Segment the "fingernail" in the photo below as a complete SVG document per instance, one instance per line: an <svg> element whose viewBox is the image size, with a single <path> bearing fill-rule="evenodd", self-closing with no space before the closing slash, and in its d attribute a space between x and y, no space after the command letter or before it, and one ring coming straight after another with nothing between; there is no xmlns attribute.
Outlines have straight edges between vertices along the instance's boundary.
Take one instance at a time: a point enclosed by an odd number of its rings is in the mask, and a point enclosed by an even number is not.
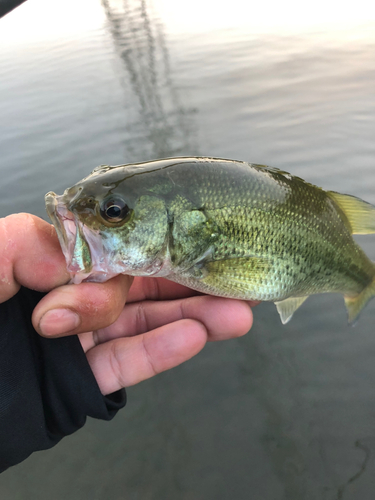
<svg viewBox="0 0 375 500"><path fill-rule="evenodd" d="M55 336L70 332L80 325L80 318L78 314L68 309L54 309L56 310L51 310L45 313L41 319L39 325L42 334L48 336Z"/></svg>

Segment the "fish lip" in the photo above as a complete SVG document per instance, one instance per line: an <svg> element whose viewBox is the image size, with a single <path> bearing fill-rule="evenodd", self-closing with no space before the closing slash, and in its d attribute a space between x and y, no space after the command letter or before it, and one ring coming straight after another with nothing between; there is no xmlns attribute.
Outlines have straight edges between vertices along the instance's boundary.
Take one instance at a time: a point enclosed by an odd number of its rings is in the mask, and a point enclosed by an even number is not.
<svg viewBox="0 0 375 500"><path fill-rule="evenodd" d="M52 191L45 194L45 204L47 213L51 220L55 228L66 262L68 271L75 274L76 270L71 269L71 263L78 231L76 218L75 218L74 214L67 209L62 197L57 195Z"/></svg>

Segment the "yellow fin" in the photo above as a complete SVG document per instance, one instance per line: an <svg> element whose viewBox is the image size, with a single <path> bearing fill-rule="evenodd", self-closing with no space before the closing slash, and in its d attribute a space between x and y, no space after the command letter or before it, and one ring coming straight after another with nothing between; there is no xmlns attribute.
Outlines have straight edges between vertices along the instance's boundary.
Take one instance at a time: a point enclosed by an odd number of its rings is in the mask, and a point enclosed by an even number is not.
<svg viewBox="0 0 375 500"><path fill-rule="evenodd" d="M294 313L302 304L308 297L304 296L305 297L291 297L284 300L275 302L276 307L280 317L282 323L285 324L291 319Z"/></svg>
<svg viewBox="0 0 375 500"><path fill-rule="evenodd" d="M336 202L347 217L351 230L352 234L368 234L375 233L375 206L356 197L349 195L337 193L332 191L327 191L328 196Z"/></svg>
<svg viewBox="0 0 375 500"><path fill-rule="evenodd" d="M351 325L357 320L360 313L365 306L369 300L375 296L375 278L373 278L372 282L361 292L357 295L353 297L344 297L345 303L347 309L348 315L348 321Z"/></svg>

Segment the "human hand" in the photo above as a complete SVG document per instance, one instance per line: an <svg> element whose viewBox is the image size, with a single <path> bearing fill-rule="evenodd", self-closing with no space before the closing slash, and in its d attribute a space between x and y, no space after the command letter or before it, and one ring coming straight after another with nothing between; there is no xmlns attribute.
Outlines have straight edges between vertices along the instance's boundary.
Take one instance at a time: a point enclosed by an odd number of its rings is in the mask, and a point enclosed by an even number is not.
<svg viewBox="0 0 375 500"><path fill-rule="evenodd" d="M7 300L16 293L21 285L41 291L50 291L35 308L32 319L35 330L42 335L50 337L78 334L89 363L103 395L121 388L135 384L158 373L176 366L189 359L200 351L207 341L223 340L244 335L252 326L252 314L248 302L201 295L189 289L161 278L135 278L132 286L132 277L120 275L104 283L82 283L78 285L66 285L69 279L64 259L53 226L30 214L17 214L0 220L0 302Z"/></svg>

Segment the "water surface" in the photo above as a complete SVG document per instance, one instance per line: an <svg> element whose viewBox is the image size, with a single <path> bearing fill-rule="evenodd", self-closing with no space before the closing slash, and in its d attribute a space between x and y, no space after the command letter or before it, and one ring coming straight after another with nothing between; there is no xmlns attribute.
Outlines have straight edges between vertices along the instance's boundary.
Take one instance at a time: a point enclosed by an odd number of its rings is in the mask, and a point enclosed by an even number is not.
<svg viewBox="0 0 375 500"><path fill-rule="evenodd" d="M24 4L0 21L0 175L0 216L24 210L45 218L43 195L49 190L60 192L101 164L118 164L176 155L210 155L267 164L286 170L328 189L355 194L375 204L375 22L343 19L337 24L295 27L245 24L240 12L222 17L218 26L208 17L206 25L198 15L179 20L166 0L54 2L54 10L41 0ZM110 424L91 420L83 430L67 438L51 451L34 454L27 461L2 475L0 485L2 499L47 498L228 500L307 500L372 499L374 490L375 416L375 302L369 305L355 328L347 328L343 298L333 295L310 297L287 326L282 327L273 304L263 304L256 309L253 331L242 339L207 346L196 358L176 369L129 389L129 404ZM375 238L362 236L360 242L375 260ZM49 20L44 28L29 30L30 19L38 20L43 12Z"/></svg>

